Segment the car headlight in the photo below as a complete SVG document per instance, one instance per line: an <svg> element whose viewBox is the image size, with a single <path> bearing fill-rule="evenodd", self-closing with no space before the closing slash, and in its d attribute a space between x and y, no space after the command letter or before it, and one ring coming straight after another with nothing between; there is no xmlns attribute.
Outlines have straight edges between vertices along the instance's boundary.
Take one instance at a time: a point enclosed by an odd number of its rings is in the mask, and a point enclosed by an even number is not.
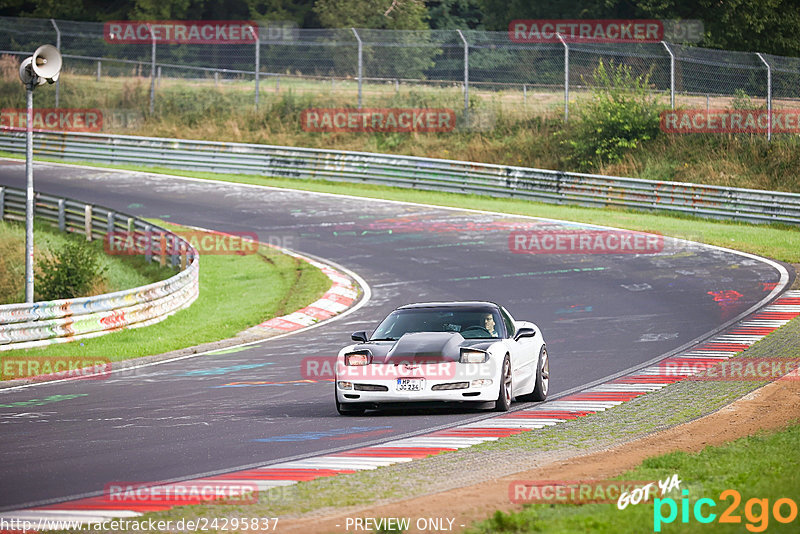
<svg viewBox="0 0 800 534"><path fill-rule="evenodd" d="M461 348L460 363L485 363L489 358L488 352L476 349Z"/></svg>
<svg viewBox="0 0 800 534"><path fill-rule="evenodd" d="M358 351L354 352L344 354L345 365L352 366L362 366L369 365L372 360L372 354L368 351Z"/></svg>

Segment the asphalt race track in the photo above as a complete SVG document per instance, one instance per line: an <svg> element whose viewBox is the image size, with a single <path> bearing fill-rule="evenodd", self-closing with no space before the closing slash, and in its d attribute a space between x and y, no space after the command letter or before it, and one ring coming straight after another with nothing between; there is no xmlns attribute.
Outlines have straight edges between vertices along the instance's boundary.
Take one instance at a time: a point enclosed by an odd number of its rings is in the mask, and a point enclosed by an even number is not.
<svg viewBox="0 0 800 534"><path fill-rule="evenodd" d="M738 254L664 239L664 252L652 254L522 254L510 252L509 235L512 229L567 229L565 225L516 217L141 174L41 164L35 166L36 191L78 198L142 217L152 217L229 232L256 232L261 240L334 261L362 276L372 288L373 298L355 313L313 329L236 350L112 374L107 380L73 381L0 391L1 455L0 509L6 510L99 491L110 482L168 480L303 457L454 425L490 415L486 412L421 410L409 413L369 413L363 417L342 417L336 414L330 381L303 381L303 358L335 355L354 330L371 330L388 311L410 302L444 300L492 300L505 305L516 318L535 321L543 331L551 358L551 397L655 359L709 333L763 299L781 277L775 266ZM24 188L24 163L0 160L0 184Z"/></svg>

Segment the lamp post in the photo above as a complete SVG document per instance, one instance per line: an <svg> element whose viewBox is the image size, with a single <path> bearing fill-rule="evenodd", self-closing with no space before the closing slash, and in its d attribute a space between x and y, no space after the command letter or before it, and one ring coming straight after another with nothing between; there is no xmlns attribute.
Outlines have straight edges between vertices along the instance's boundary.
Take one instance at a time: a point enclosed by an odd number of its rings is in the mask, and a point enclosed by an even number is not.
<svg viewBox="0 0 800 534"><path fill-rule="evenodd" d="M26 207L26 252L25 297L27 303L34 303L33 273L34 261L34 240L33 229L34 207L33 164L33 89L45 83L54 83L58 79L62 64L62 57L57 48L51 45L43 45L38 48L31 57L24 60L20 65L19 76L26 89L27 112L26 137L26 178L27 184Z"/></svg>

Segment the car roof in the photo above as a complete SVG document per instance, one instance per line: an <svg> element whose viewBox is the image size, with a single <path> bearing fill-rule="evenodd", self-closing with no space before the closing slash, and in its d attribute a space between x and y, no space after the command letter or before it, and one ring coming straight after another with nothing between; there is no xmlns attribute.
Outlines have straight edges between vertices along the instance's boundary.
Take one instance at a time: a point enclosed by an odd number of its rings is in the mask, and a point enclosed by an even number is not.
<svg viewBox="0 0 800 534"><path fill-rule="evenodd" d="M450 309L455 308L473 309L477 308L490 309L499 309L499 306L495 303L483 301L456 301L454 302L438 302L416 303L405 305L397 308L397 310L428 308L446 308Z"/></svg>

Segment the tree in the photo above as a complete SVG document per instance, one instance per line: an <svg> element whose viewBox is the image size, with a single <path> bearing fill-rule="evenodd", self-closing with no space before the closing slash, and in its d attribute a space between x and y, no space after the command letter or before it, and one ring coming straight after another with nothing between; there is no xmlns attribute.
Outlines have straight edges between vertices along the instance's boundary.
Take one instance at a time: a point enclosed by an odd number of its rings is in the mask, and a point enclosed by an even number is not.
<svg viewBox="0 0 800 534"><path fill-rule="evenodd" d="M361 28L407 30L417 30L428 29L428 14L424 3L420 0L317 0L314 9L323 27L332 28L348 28L352 27Z"/></svg>
<svg viewBox="0 0 800 534"><path fill-rule="evenodd" d="M427 7L430 19L430 27L433 29L446 29L450 30L461 29L465 29L478 30L483 29L483 13L481 9L481 0L427 0L425 3Z"/></svg>

